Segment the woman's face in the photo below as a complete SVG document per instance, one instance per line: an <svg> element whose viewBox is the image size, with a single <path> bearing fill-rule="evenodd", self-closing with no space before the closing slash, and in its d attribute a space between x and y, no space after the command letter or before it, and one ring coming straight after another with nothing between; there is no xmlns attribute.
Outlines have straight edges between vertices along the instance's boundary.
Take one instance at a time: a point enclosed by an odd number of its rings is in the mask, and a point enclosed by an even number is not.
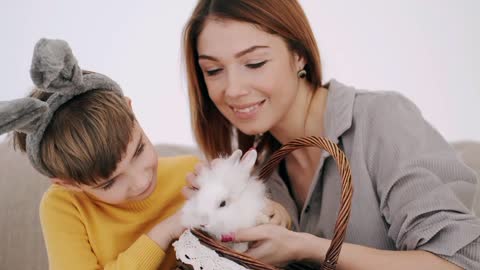
<svg viewBox="0 0 480 270"><path fill-rule="evenodd" d="M210 98L219 110L230 122L244 133L252 135L265 132L278 125L287 114L296 97L299 81L296 73L305 66L304 60L291 52L282 38L264 31L252 24L230 20L220 20L208 19L198 38L197 48L199 57L199 64L202 70Z"/></svg>

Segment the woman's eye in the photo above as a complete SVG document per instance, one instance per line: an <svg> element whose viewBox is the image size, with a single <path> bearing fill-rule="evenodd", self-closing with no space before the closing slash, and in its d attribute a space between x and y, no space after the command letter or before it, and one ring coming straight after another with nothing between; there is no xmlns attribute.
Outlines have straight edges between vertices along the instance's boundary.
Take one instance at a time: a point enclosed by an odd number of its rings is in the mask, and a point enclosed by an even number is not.
<svg viewBox="0 0 480 270"><path fill-rule="evenodd" d="M255 69L262 67L267 61L266 59L265 61L263 61L261 62L248 64L246 65L248 68Z"/></svg>
<svg viewBox="0 0 480 270"><path fill-rule="evenodd" d="M219 73L222 69L218 68L219 69L215 69L207 70L206 72L208 76L213 76Z"/></svg>
<svg viewBox="0 0 480 270"><path fill-rule="evenodd" d="M224 200L220 203L219 208L225 207L226 205L226 201Z"/></svg>

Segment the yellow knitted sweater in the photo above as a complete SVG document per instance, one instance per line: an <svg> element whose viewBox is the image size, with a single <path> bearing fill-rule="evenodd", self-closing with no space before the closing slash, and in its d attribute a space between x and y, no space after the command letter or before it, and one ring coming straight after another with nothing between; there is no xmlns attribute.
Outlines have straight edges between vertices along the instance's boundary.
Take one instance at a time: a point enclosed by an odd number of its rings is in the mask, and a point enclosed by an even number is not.
<svg viewBox="0 0 480 270"><path fill-rule="evenodd" d="M153 193L143 201L131 202L120 205L111 205L95 200L83 193L71 191L57 185L53 185L45 192L40 207L40 218L49 260L49 269L54 270L79 270L108 269L125 270L140 269L144 270L159 269L172 269L175 264L175 257L172 247L165 252L152 240L146 235L152 227L177 211L182 206L184 199L180 191L185 184L185 177L187 173L193 171L198 159L192 156L160 158L158 164L157 185Z"/></svg>

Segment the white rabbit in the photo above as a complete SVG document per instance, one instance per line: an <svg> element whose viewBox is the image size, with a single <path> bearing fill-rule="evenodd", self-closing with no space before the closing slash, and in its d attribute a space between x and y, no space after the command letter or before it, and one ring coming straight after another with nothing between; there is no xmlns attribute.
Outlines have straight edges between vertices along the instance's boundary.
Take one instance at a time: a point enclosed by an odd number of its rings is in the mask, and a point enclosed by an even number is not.
<svg viewBox="0 0 480 270"><path fill-rule="evenodd" d="M266 216L261 213L267 202L265 185L256 177L251 175L252 170L257 157L257 152L253 150L248 151L242 159L242 151L236 150L230 157L218 159L210 168L205 167L199 173L196 179L199 189L186 203L182 210L182 224L189 228L198 228L209 233L219 240L223 234L228 234L236 231L239 229L253 227L258 223L266 221ZM239 252L245 252L248 248L248 243L228 243L230 247Z"/></svg>

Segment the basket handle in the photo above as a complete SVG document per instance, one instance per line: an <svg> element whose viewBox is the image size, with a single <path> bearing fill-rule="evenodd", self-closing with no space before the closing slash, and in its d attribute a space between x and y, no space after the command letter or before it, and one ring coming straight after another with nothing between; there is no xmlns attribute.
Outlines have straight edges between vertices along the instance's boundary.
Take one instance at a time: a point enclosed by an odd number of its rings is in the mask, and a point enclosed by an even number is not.
<svg viewBox="0 0 480 270"><path fill-rule="evenodd" d="M353 191L351 176L351 172L348 160L342 150L335 144L329 140L321 137L311 136L309 137L304 137L293 140L285 144L279 149L275 151L266 163L261 169L259 174L259 178L266 181L273 171L277 168L279 163L291 152L298 149L308 147L317 147L327 151L332 155L337 164L337 167L342 178L340 209L338 215L335 226L334 235L322 266L322 270L332 270L336 268L336 266L345 236L351 209L351 203Z"/></svg>

